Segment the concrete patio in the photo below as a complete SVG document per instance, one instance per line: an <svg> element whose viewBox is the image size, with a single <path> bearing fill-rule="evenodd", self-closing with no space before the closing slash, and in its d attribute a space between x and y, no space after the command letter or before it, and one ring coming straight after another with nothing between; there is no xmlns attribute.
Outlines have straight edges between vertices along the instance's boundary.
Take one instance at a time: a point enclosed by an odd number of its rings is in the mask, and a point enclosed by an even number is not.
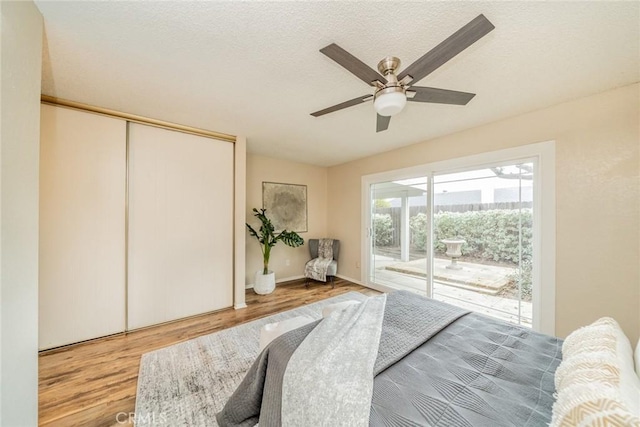
<svg viewBox="0 0 640 427"><path fill-rule="evenodd" d="M518 317L522 326L531 327L532 311L532 303L504 297L499 295L509 284L508 276L516 272L514 268L465 262L458 262L459 270L446 269L446 266L450 264L450 260L436 258L434 264L434 281L433 298L483 314L518 324ZM426 295L427 277L427 267L425 257L406 262L400 262L396 259L382 255L374 255L375 282L396 288L402 288Z"/></svg>
<svg viewBox="0 0 640 427"><path fill-rule="evenodd" d="M448 259L435 258L433 268L434 280L453 286L491 295L496 295L509 285L509 276L515 273L515 268L465 262L459 261L457 265L459 269L450 269L451 263ZM385 269L388 270L419 277L427 277L427 268L426 257L412 261L406 262L398 262L386 266Z"/></svg>

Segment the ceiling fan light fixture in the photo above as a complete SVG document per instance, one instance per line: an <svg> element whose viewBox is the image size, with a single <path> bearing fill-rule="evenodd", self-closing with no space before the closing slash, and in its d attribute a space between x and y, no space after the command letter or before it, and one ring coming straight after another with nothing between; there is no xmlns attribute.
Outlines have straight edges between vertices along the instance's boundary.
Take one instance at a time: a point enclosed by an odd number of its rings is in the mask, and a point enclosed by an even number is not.
<svg viewBox="0 0 640 427"><path fill-rule="evenodd" d="M402 111L406 104L407 99L403 89L399 87L390 87L376 92L374 103L374 108L379 115L384 116L392 116L397 114Z"/></svg>

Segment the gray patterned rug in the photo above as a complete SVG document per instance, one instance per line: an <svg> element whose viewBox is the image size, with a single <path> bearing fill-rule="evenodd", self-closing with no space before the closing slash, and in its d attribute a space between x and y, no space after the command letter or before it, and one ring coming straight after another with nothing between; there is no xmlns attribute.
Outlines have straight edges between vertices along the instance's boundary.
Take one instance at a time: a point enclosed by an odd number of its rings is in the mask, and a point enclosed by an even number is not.
<svg viewBox="0 0 640 427"><path fill-rule="evenodd" d="M152 425L157 426L216 426L215 414L219 412L241 381L258 354L260 330L263 325L298 316L307 316L320 320L322 308L329 304L349 300L364 300L365 296L357 291L345 294L257 320L232 328L142 355L138 379L135 413L136 426Z"/></svg>

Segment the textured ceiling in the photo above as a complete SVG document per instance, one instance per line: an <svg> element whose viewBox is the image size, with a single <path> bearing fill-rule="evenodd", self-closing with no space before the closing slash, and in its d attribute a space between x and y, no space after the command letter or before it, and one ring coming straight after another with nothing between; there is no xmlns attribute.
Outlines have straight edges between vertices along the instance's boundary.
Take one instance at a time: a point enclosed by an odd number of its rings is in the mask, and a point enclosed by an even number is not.
<svg viewBox="0 0 640 427"><path fill-rule="evenodd" d="M640 2L201 2L70 2L36 1L45 19L45 45L43 71L43 94L145 116L247 137L250 152L325 166L337 164L639 81L640 77ZM413 103L392 120L388 131L376 134L374 109L370 102L315 119L309 113L370 92L366 84L317 51L333 41L372 67L387 54L400 57L405 67L482 12L497 28L420 82L419 86L432 86L478 94L466 107L445 105Z"/></svg>

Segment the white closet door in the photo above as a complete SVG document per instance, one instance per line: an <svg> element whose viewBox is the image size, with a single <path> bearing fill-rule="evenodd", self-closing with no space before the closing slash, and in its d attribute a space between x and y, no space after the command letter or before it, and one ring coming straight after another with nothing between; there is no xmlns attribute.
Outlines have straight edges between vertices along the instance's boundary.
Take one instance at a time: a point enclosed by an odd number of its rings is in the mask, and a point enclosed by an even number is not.
<svg viewBox="0 0 640 427"><path fill-rule="evenodd" d="M129 197L128 328L133 329L202 313L231 306L233 285L233 145L228 142L132 123L129 129Z"/></svg>
<svg viewBox="0 0 640 427"><path fill-rule="evenodd" d="M126 121L65 108L41 105L39 289L39 348L45 349L125 331L125 187L126 157Z"/></svg>

